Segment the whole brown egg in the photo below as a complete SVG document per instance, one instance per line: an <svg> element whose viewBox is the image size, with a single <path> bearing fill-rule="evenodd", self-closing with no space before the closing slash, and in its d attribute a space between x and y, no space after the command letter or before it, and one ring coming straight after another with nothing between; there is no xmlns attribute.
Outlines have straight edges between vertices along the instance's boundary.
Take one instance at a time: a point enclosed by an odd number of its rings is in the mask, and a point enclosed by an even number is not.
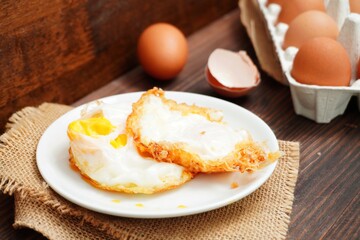
<svg viewBox="0 0 360 240"><path fill-rule="evenodd" d="M318 38L314 38L304 43L300 48L294 60L291 72L292 77L298 82L305 84L324 86L349 86L351 78L351 65L348 54L343 46L338 42L330 38L320 37Z"/></svg>
<svg viewBox="0 0 360 240"><path fill-rule="evenodd" d="M324 0L288 0L283 3L281 11L278 18L278 22L280 22L288 24L301 13L311 10L317 10L325 12L325 9Z"/></svg>
<svg viewBox="0 0 360 240"><path fill-rule="evenodd" d="M329 37L336 40L339 33L338 27L336 23L330 16L323 12L315 10L311 10L303 13L299 15L290 23L284 39L283 48L285 49L291 46L299 48L306 41L316 37Z"/></svg>
<svg viewBox="0 0 360 240"><path fill-rule="evenodd" d="M350 5L350 11L353 13L359 13L360 15L360 0L351 0L349 1Z"/></svg>
<svg viewBox="0 0 360 240"><path fill-rule="evenodd" d="M167 80L173 78L180 73L186 63L188 52L187 40L181 31L173 25L165 23L156 23L146 28L142 33L138 41L137 52L139 61L145 71L150 75L161 80Z"/></svg>

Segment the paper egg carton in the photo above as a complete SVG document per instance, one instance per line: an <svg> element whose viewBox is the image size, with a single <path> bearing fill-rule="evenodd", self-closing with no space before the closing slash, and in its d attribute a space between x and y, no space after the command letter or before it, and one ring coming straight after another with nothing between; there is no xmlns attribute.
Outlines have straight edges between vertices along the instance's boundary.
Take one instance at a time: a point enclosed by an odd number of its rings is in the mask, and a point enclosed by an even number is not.
<svg viewBox="0 0 360 240"><path fill-rule="evenodd" d="M288 28L287 24L281 23L275 26L277 17L281 10L280 6L276 4L272 4L266 6L267 0L239 0L239 5L241 12L240 18L247 31L259 60L262 69L279 82L290 87L294 107L296 114L301 115L320 123L327 123L337 116L343 114L352 96L357 96L359 110L360 112L360 79L356 79L357 72L360 54L360 14L350 13L348 0L324 0L328 15L334 18L338 25L340 30L338 41L344 46L348 53L350 58L352 70L352 75L351 86L347 87L330 87L300 84L290 74L292 67L293 60L297 53L298 49L294 47L290 47L285 51L281 48L285 34Z"/></svg>

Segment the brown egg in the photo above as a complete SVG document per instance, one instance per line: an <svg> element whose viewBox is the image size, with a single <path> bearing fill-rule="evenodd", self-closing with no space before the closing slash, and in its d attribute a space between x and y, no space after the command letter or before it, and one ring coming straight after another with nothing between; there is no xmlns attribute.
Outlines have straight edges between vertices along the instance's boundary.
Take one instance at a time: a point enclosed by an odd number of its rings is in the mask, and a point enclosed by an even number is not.
<svg viewBox="0 0 360 240"><path fill-rule="evenodd" d="M280 5L281 7L286 0L268 0L267 5L272 4L274 3Z"/></svg>
<svg viewBox="0 0 360 240"><path fill-rule="evenodd" d="M290 46L293 46L298 48L306 41L316 37L328 37L336 40L339 33L338 27L336 23L330 16L323 12L315 10L311 10L303 13L297 16L290 24L285 36L284 41L283 48L285 49Z"/></svg>
<svg viewBox="0 0 360 240"><path fill-rule="evenodd" d="M348 54L343 46L338 42L330 38L319 37L310 40L304 43L300 48L294 60L291 74L294 79L298 82L305 84L324 86L349 86L351 78L351 65Z"/></svg>
<svg viewBox="0 0 360 240"><path fill-rule="evenodd" d="M175 77L183 68L187 60L188 50L186 38L180 30L174 26L166 23L158 23L150 26L143 31L138 41L137 51L139 60L144 70L150 75L161 80L167 80Z"/></svg>
<svg viewBox="0 0 360 240"><path fill-rule="evenodd" d="M287 0L289 1L284 1L281 12L280 13L278 18L278 22L282 22L288 24L301 13L311 10L317 10L325 12L325 9L324 0Z"/></svg>
<svg viewBox="0 0 360 240"><path fill-rule="evenodd" d="M350 6L350 11L353 13L359 13L360 15L360 0L349 0Z"/></svg>

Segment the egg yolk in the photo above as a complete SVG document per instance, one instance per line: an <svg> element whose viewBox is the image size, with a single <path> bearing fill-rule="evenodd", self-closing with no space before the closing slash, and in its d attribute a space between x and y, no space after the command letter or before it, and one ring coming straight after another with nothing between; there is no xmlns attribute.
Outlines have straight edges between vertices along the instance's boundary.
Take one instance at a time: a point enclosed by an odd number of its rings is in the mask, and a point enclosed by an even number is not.
<svg viewBox="0 0 360 240"><path fill-rule="evenodd" d="M69 129L68 134L71 140L73 140L77 137L73 134L74 132L83 134L89 136L93 137L100 136L100 135L104 136L109 134L114 130L115 126L113 126L109 120L101 116L97 117L96 116L91 118L79 120L73 121L75 122L70 123L68 129ZM119 134L115 139L111 140L110 139L110 144L116 149L123 147L127 144L127 135L125 134Z"/></svg>
<svg viewBox="0 0 360 240"><path fill-rule="evenodd" d="M71 123L70 124L68 128L69 128L69 135L70 139L74 139L74 137L71 133L71 131L84 134L84 135L91 136L107 135L113 131L115 127L113 126L109 120L103 117L98 117L100 118L92 118L77 120Z"/></svg>
<svg viewBox="0 0 360 240"><path fill-rule="evenodd" d="M127 135L125 134L121 134L119 135L118 136L118 137L110 141L110 144L116 149L117 149L126 145L127 143Z"/></svg>

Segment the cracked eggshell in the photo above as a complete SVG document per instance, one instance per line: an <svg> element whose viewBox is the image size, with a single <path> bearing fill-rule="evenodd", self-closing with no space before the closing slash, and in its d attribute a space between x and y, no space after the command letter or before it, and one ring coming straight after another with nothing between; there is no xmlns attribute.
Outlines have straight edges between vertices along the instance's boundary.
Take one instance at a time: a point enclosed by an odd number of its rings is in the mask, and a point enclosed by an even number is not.
<svg viewBox="0 0 360 240"><path fill-rule="evenodd" d="M244 51L237 52L233 52L228 50L222 49L216 49L211 53L209 57L207 66L205 70L205 74L207 81L212 88L218 93L223 96L233 98L243 96L247 94L257 86L258 86L260 82L260 78L259 71L250 58Z"/></svg>

